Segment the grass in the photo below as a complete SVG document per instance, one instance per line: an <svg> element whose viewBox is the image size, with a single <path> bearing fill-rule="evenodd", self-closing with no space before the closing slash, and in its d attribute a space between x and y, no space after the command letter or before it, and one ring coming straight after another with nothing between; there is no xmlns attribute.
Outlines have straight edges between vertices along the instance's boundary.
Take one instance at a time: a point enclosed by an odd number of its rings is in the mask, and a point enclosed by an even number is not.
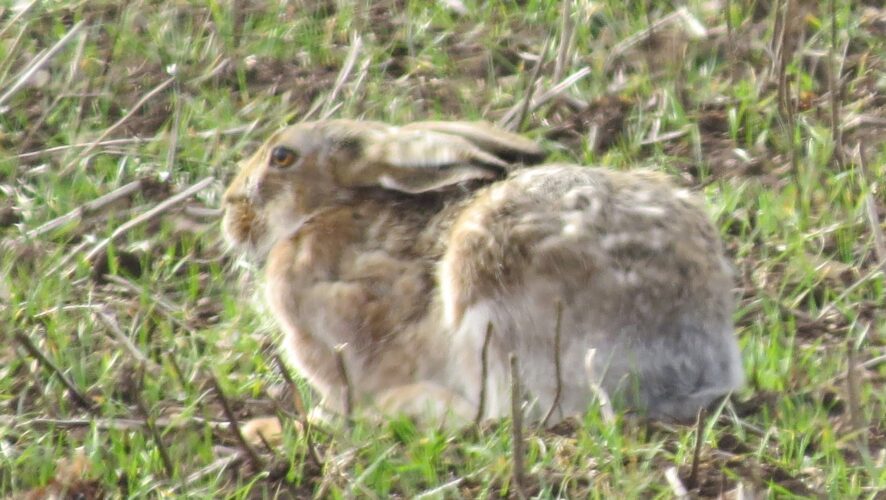
<svg viewBox="0 0 886 500"><path fill-rule="evenodd" d="M215 211L226 178L267 133L286 123L325 115L402 122L426 118L497 119L522 100L537 56L549 35L559 47L562 6L553 2L465 2L465 17L436 2L378 2L230 3L218 2L36 2L0 7L0 94L12 88L26 68L81 20L84 28L2 106L0 131L0 496L67 487L87 495L245 497L266 496L484 498L514 496L509 421L453 433L418 429L408 420L359 421L350 429L288 431L274 453L261 449L261 469L244 459L209 380L214 374L238 419L297 411L274 355L276 331L251 293L251 273L224 252ZM878 3L836 0L833 18L826 4L792 4L785 37L768 2L687 2L684 21L654 24L675 12L670 2L578 2L568 10L575 25L564 77L587 65L591 74L529 114L524 132L544 143L554 158L624 169L645 166L667 171L706 196L735 265L740 304L735 318L749 377L747 388L703 424L698 459L694 458L698 427L645 426L620 416L608 424L593 404L584 419L552 430L526 429L528 492L541 497L669 497L675 493L664 474L672 466L693 496L739 495L739 491L774 497L881 498L886 490L886 343L884 249L876 247L876 233L884 230L886 166L885 12ZM84 257L99 241L170 196L209 176L215 179L206 190L121 235L94 261ZM833 141L827 63L832 46L839 73L841 144ZM141 178L139 191L91 211L90 201ZM79 406L59 376L24 347L26 337L90 403ZM553 86L553 53L540 72L538 95ZM28 233L77 208L83 214L38 235ZM338 77L357 36L362 43L350 73ZM708 31L693 37L686 21L695 19ZM172 76L173 83L136 107L140 100ZM299 384L297 390L311 406L310 390ZM89 145L125 117L97 146ZM846 158L842 168L834 159L838 147ZM788 95L788 107L778 110L781 93ZM783 78L774 62L785 60ZM868 167L862 172L858 144Z"/></svg>

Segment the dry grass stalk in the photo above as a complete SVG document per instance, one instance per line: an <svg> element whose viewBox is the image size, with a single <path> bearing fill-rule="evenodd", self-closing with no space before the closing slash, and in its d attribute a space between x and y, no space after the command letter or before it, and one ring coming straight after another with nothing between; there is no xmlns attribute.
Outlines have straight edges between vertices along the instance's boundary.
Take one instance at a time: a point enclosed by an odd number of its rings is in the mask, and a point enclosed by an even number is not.
<svg viewBox="0 0 886 500"><path fill-rule="evenodd" d="M798 172L798 165L795 140L795 115L794 100L791 95L791 83L787 73L788 66L793 57L797 44L790 34L789 23L794 22L792 15L792 0L784 0L777 2L775 10L772 47L773 47L775 73L777 80L777 108L789 150L789 159L792 173L796 176Z"/></svg>
<svg viewBox="0 0 886 500"><path fill-rule="evenodd" d="M559 44L555 61L553 76L553 81L559 81L566 69L574 40L574 20L572 14L573 2L569 1L563 1L561 7L561 23L559 40Z"/></svg>
<svg viewBox="0 0 886 500"><path fill-rule="evenodd" d="M456 478L443 484L420 493L414 497L414 500L432 499L443 498L448 498L449 496L444 494L451 490L455 489L464 482L465 478L461 477Z"/></svg>
<svg viewBox="0 0 886 500"><path fill-rule="evenodd" d="M707 412L704 408L700 408L697 414L695 444L693 452L693 458L690 475L688 479L689 484L693 487L698 484L698 474L700 462L700 456L702 444L703 443L705 419Z"/></svg>
<svg viewBox="0 0 886 500"><path fill-rule="evenodd" d="M26 159L38 157L43 155L66 151L72 149L87 147L95 143L93 141L88 143L82 143L68 144L39 150L20 153L14 157L18 159ZM96 144L97 147L126 145L133 144L141 144L156 141L160 137L154 136L155 137L141 138L137 137L112 139L102 141Z"/></svg>
<svg viewBox="0 0 886 500"><path fill-rule="evenodd" d="M73 210L63 215L49 221L26 233L27 238L34 238L51 231L70 222L81 219L85 216L96 212L122 199L127 198L142 190L144 182L143 178L135 181L128 183L112 191L79 206Z"/></svg>
<svg viewBox="0 0 886 500"><path fill-rule="evenodd" d="M7 23L0 31L0 39L4 39L6 32L13 26L19 25L18 21L28 12L29 12L32 7L37 4L41 0L32 0L32 1L20 9ZM11 54L11 51L6 53Z"/></svg>
<svg viewBox="0 0 886 500"><path fill-rule="evenodd" d="M842 91L841 78L836 67L837 22L836 13L835 0L829 0L830 28L830 41L827 60L827 71L828 87L830 95L830 109L831 129L832 139L834 143L834 154L833 159L838 170L843 170L845 159L843 148L843 143L841 126L841 113Z"/></svg>
<svg viewBox="0 0 886 500"><path fill-rule="evenodd" d="M341 89L347 81L353 69L362 46L362 37L356 33L352 33L351 47L339 72L332 90L326 99L322 107L321 119L328 119L338 108L335 102ZM317 110L316 106L307 112L303 119L306 120Z"/></svg>
<svg viewBox="0 0 886 500"><path fill-rule="evenodd" d="M530 79L522 103L518 120L514 123L508 124L507 128L518 132L522 131L529 113L533 95L535 91L541 74L541 70L544 65L551 42L551 38L549 36L546 40Z"/></svg>
<svg viewBox="0 0 886 500"><path fill-rule="evenodd" d="M864 144L860 143L856 147L856 155L858 158L858 166L857 173L862 183L864 191L865 212L871 230L875 254L876 254L880 269L886 272L886 238L880 224L877 206L872 194L871 186L868 181L868 172L865 154Z"/></svg>
<svg viewBox="0 0 886 500"><path fill-rule="evenodd" d="M161 435L147 409L142 398L142 392L144 373L144 364L139 370L139 379L137 393L135 400L136 405L139 411L144 417L144 424L156 446L165 470L167 478L171 479L175 477L175 468Z"/></svg>
<svg viewBox="0 0 886 500"><path fill-rule="evenodd" d="M178 147L179 133L181 122L182 109L181 100L179 96L180 84L176 79L173 86L173 121L171 129L169 133L169 142L167 146L166 165L167 169L173 171L175 167L175 160Z"/></svg>
<svg viewBox="0 0 886 500"><path fill-rule="evenodd" d="M680 479L678 471L676 467L672 466L665 470L665 477L675 497L682 500L690 498L687 489Z"/></svg>
<svg viewBox="0 0 886 500"><path fill-rule="evenodd" d="M491 320L487 326L481 353L480 391L477 412L474 422L478 427L484 415L487 395L488 369L488 350L492 334L493 328Z"/></svg>
<svg viewBox="0 0 886 500"><path fill-rule="evenodd" d="M62 50L80 31L86 22L81 20L72 27L55 45L45 52L29 66L25 70L21 72L16 80L0 98L0 112L7 101L27 84L31 77Z"/></svg>
<svg viewBox="0 0 886 500"><path fill-rule="evenodd" d="M857 371L858 369L856 357L858 352L856 346L857 338L849 338L847 341L847 366L846 383L848 406L851 428L853 433L857 433L858 437L856 444L860 452L865 455L869 455L868 441L867 439L866 426L861 408L859 389L859 383L857 379ZM860 339L864 337L869 333L871 327L870 323L864 322L863 330L859 335Z"/></svg>
<svg viewBox="0 0 886 500"><path fill-rule="evenodd" d="M856 373L855 349L852 344L851 338L847 343L847 367L846 380L848 400L848 409L853 433L862 427L860 413L860 408L858 392L858 384L856 378Z"/></svg>
<svg viewBox="0 0 886 500"><path fill-rule="evenodd" d="M600 407L601 417L607 425L612 425L616 423L616 418L609 395L601 385L597 382L598 378L602 380L603 376L597 377L595 373L595 361L596 349L587 349L585 360L585 368L590 388L599 401Z"/></svg>
<svg viewBox="0 0 886 500"><path fill-rule="evenodd" d="M838 303L840 303L856 289L882 274L886 273L886 269L883 269L882 266L875 266L862 277L847 287L833 300L824 306L815 317L816 322L821 321L827 314L836 309Z"/></svg>
<svg viewBox="0 0 886 500"><path fill-rule="evenodd" d="M561 94L568 88L587 76L592 72L590 67L585 66L569 76L537 97L531 100L528 111L529 113L533 112L546 103L555 97ZM515 119L514 118L521 109L523 102L522 102L509 109L497 123L500 128L508 128L508 124Z"/></svg>
<svg viewBox="0 0 886 500"><path fill-rule="evenodd" d="M549 420L558 406L560 402L562 390L561 350L561 333L563 306L559 299L556 303L556 320L555 327L554 350L555 384L555 394L551 406L542 420L541 426L546 427Z"/></svg>
<svg viewBox="0 0 886 500"><path fill-rule="evenodd" d="M347 344L341 344L335 347L335 352L338 372L343 384L343 395L342 396L344 408L343 407L346 425L350 425L352 419L353 409L353 390L347 369L346 362L344 356L344 351L347 347Z"/></svg>
<svg viewBox="0 0 886 500"><path fill-rule="evenodd" d="M524 458L523 425L522 402L522 392L519 374L519 367L517 355L512 352L509 355L511 394L512 440L512 450L513 480L517 496L522 499L527 498L526 491L526 485Z"/></svg>
<svg viewBox="0 0 886 500"><path fill-rule="evenodd" d="M207 466L187 476L179 486L184 489L194 484L202 481L206 478L212 475L217 475L240 462L243 458L242 453L235 452L226 456L219 458Z"/></svg>

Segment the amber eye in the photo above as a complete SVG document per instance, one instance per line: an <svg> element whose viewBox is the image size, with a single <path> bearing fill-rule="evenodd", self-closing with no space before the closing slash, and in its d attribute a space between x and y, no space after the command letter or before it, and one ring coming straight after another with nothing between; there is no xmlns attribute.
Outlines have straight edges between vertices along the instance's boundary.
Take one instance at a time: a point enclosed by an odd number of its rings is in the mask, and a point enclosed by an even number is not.
<svg viewBox="0 0 886 500"><path fill-rule="evenodd" d="M291 166L298 158L297 154L293 150L279 145L272 150L270 159L272 165L281 168Z"/></svg>

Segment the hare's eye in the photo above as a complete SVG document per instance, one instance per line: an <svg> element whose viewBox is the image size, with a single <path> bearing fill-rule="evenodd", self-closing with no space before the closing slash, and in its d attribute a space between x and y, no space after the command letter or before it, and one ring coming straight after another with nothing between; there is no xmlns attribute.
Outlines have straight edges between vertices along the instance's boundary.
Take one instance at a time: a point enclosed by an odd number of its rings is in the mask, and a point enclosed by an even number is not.
<svg viewBox="0 0 886 500"><path fill-rule="evenodd" d="M270 160L272 165L281 168L291 166L298 159L298 155L292 150L283 146L279 146L274 148L271 152Z"/></svg>

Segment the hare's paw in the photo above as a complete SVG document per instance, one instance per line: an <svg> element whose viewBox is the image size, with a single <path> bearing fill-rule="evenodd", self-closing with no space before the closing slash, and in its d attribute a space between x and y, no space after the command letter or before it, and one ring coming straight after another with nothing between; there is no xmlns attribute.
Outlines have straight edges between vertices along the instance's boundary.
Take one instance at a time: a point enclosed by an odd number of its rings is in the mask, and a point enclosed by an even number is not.
<svg viewBox="0 0 886 500"><path fill-rule="evenodd" d="M272 445L277 445L282 442L283 430L282 425L277 417L259 417L247 421L241 426L240 431L246 441L253 446L261 446L265 443Z"/></svg>

